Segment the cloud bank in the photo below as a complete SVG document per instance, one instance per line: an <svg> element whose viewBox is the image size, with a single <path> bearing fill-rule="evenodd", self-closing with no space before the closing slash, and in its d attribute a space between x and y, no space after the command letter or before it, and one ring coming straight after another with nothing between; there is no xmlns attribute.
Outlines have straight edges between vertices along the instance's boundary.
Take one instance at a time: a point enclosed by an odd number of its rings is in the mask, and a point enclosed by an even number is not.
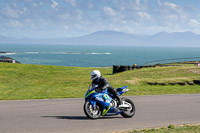
<svg viewBox="0 0 200 133"><path fill-rule="evenodd" d="M200 5L200 1L191 0L190 2L177 0L172 1L170 0L125 0L97 0L99 1L91 0L49 0L45 1L35 0L20 0L10 1L2 0L0 3L0 29L1 31L0 36L23 37L43 38L62 37L69 37L85 35L100 30L114 30L128 33L145 34L153 34L161 31L172 32L176 32L191 31L196 33L200 33L200 9L198 5Z"/></svg>

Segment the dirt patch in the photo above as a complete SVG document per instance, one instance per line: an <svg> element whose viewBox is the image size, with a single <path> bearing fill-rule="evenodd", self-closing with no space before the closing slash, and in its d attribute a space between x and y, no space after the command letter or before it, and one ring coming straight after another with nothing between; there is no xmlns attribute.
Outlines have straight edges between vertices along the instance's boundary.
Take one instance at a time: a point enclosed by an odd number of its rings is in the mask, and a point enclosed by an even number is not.
<svg viewBox="0 0 200 133"><path fill-rule="evenodd" d="M139 83L138 79L135 79L131 80L125 80L125 82L126 82L133 85L138 85Z"/></svg>
<svg viewBox="0 0 200 133"><path fill-rule="evenodd" d="M196 74L200 74L200 69L188 69L188 71Z"/></svg>

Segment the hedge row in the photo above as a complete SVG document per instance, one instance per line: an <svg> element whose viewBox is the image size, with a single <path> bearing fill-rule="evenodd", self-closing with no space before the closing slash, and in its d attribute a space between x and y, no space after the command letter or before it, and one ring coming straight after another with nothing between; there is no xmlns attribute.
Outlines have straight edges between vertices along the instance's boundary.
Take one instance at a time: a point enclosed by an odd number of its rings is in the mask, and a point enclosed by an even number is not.
<svg viewBox="0 0 200 133"><path fill-rule="evenodd" d="M126 71L131 70L145 68L152 67L156 67L154 66L136 66L122 65L113 65L113 74Z"/></svg>

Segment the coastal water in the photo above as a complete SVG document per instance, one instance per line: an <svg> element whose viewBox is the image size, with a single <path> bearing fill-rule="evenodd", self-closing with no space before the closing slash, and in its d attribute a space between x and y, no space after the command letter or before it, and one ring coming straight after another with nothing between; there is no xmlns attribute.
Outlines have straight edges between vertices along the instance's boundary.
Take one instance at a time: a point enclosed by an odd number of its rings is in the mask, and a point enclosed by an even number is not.
<svg viewBox="0 0 200 133"><path fill-rule="evenodd" d="M0 56L7 56L12 58L24 64L41 64L46 65L69 66L92 67L102 67L116 65L133 65L131 64L143 65L147 62L152 61L165 59L182 58L196 57L200 57L200 48L193 48L159 47L145 47L123 46L87 46L79 45L81 46L73 45L34 45L26 44L28 45L22 44L0 44Z"/></svg>

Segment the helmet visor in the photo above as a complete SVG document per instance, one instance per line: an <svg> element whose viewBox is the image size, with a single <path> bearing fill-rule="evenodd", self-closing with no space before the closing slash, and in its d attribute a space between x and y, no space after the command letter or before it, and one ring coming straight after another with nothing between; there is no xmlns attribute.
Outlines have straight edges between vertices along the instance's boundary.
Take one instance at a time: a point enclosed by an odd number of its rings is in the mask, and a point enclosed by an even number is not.
<svg viewBox="0 0 200 133"><path fill-rule="evenodd" d="M97 75L91 75L91 79L94 80L95 79Z"/></svg>

